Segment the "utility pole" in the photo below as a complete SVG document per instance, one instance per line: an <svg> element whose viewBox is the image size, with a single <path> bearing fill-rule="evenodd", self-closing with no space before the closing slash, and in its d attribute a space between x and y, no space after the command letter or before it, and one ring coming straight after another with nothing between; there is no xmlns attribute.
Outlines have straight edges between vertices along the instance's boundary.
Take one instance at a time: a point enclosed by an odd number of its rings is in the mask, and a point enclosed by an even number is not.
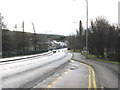
<svg viewBox="0 0 120 90"><path fill-rule="evenodd" d="M36 43L37 43L35 30L34 23L32 23L34 35L33 33L33 41L35 49L35 52L37 48L36 47Z"/></svg>
<svg viewBox="0 0 120 90"><path fill-rule="evenodd" d="M2 17L0 12L0 58L2 58Z"/></svg>
<svg viewBox="0 0 120 90"><path fill-rule="evenodd" d="M21 49L25 50L25 40L24 29L24 20L22 23L23 35L23 48Z"/></svg>
<svg viewBox="0 0 120 90"><path fill-rule="evenodd" d="M88 0L86 0L86 59L88 56Z"/></svg>
<svg viewBox="0 0 120 90"><path fill-rule="evenodd" d="M120 30L120 0L118 3L118 27Z"/></svg>
<svg viewBox="0 0 120 90"><path fill-rule="evenodd" d="M120 52L120 47L119 49L120 43L120 0L118 3L118 35L117 40L118 38L117 42L118 40L117 45L117 49L116 47L117 51L116 49L117 52L117 56L119 61L120 60L120 56L119 58Z"/></svg>
<svg viewBox="0 0 120 90"><path fill-rule="evenodd" d="M15 27L15 31L17 31L17 24L15 24L14 29Z"/></svg>
<svg viewBox="0 0 120 90"><path fill-rule="evenodd" d="M82 23L80 19L79 26L80 38L80 51L82 51Z"/></svg>
<svg viewBox="0 0 120 90"><path fill-rule="evenodd" d="M86 0L86 59L88 56L88 0Z"/></svg>
<svg viewBox="0 0 120 90"><path fill-rule="evenodd" d="M23 34L24 32L24 22L23 20L22 24Z"/></svg>
<svg viewBox="0 0 120 90"><path fill-rule="evenodd" d="M33 29L34 34L35 34L35 30L34 23L32 23Z"/></svg>

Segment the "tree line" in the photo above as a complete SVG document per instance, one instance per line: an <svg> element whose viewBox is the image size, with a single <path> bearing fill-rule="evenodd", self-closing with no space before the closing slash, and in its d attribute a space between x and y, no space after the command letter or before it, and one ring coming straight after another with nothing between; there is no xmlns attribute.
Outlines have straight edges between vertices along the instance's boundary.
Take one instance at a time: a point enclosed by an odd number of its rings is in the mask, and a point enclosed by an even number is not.
<svg viewBox="0 0 120 90"><path fill-rule="evenodd" d="M91 54L95 55L99 58L101 58L105 59L118 61L120 62L119 58L120 52L119 54L120 49L119 47L120 43L119 45L120 37L120 30L117 26L109 24L109 22L103 17L98 17L94 22L92 19L90 27L88 29L88 48L89 54ZM68 38L69 44L69 48L73 49L74 51L78 50L81 51L85 50L84 51L86 50L85 46L86 48L86 30L84 30L82 26L82 22L80 20L79 29L80 30L76 30L77 34L75 35L70 35Z"/></svg>
<svg viewBox="0 0 120 90"><path fill-rule="evenodd" d="M0 45L2 49L0 52L1 54L2 52L2 57L8 57L22 55L34 54L39 53L46 51L47 51L47 45L44 43L42 43L47 41L46 35L42 34L37 34L35 31L34 23L32 23L34 33L31 33L25 32L24 27L24 20L22 23L22 31L17 31L17 25L14 26L15 30L11 31L8 29L6 24L5 23L4 18L1 14L0 12L0 31L1 35L0 33L1 36L0 37L2 42L0 44L2 45Z"/></svg>
<svg viewBox="0 0 120 90"><path fill-rule="evenodd" d="M47 45L45 43L43 45L43 41L44 42L47 40L45 37L45 35L41 34L32 33L17 31L10 31L6 29L2 29L2 53L3 55L1 56L6 57L8 57L21 55L25 55L34 54L42 52L47 51Z"/></svg>

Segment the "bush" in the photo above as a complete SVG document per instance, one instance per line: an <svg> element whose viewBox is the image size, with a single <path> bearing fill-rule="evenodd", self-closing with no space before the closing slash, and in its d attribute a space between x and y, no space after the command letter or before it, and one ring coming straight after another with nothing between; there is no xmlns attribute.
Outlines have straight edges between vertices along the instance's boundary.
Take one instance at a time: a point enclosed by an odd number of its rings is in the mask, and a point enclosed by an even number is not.
<svg viewBox="0 0 120 90"><path fill-rule="evenodd" d="M108 53L107 58L108 60L113 61L117 61L119 62L120 62L120 61L118 61L118 58L117 60L118 55L114 53Z"/></svg>

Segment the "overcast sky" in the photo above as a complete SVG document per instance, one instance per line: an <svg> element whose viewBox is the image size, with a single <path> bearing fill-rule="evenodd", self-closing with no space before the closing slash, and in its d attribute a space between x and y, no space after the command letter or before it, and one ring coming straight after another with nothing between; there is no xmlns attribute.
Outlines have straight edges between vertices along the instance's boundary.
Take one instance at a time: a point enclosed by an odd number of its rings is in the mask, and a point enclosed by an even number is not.
<svg viewBox="0 0 120 90"><path fill-rule="evenodd" d="M35 27L37 33L41 33L45 34L45 33L49 34L53 34L68 35L75 33L78 28L79 22L79 20L82 20L83 26L85 29L86 27L86 1L84 0L0 0L0 11L1 13L4 17L5 21L8 25L8 28L12 30L13 30L16 23L18 27L19 28L17 29L22 31L21 25L23 20L25 24L25 31L28 32L33 32L32 26L32 22L34 23ZM118 22L118 1L120 1L120 0L88 0L89 6L89 24L90 26L90 21L95 19L95 18L99 16L103 16L112 24L117 24Z"/></svg>

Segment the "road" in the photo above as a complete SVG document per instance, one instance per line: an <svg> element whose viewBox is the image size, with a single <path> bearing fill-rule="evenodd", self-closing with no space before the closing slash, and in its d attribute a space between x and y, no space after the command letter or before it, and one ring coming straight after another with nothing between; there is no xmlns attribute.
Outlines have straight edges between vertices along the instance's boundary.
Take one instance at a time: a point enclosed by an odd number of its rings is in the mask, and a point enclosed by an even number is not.
<svg viewBox="0 0 120 90"><path fill-rule="evenodd" d="M90 88L98 88L99 86L99 84L96 78L95 79L95 74L93 70L93 69L86 65L82 63L81 63L71 60L68 65L67 65L62 69L58 72L57 72L53 75L45 80L41 83L40 83L33 87L34 88L69 88L67 89L72 88L87 88L85 89Z"/></svg>
<svg viewBox="0 0 120 90"><path fill-rule="evenodd" d="M2 82L0 82L0 87L5 88L32 88L30 89L39 88L94 88L94 90L98 90L95 88L118 88L118 83L119 79L117 75L117 65L109 64L104 63L86 59L79 53L73 53L75 54L69 53L68 54L67 49L60 49L62 50L57 50L57 52L52 54L47 54L47 55L30 58L20 60L16 61L0 63L0 65L2 73Z"/></svg>
<svg viewBox="0 0 120 90"><path fill-rule="evenodd" d="M36 84L40 82L46 78L51 75L55 72L66 63L67 63L71 55L72 54L67 53L66 49L62 49L64 50L58 50L60 51L51 55L40 56L28 59L29 58L25 59L16 61L0 63L2 73L2 80L1 84L0 84L2 88L30 88L34 86Z"/></svg>

